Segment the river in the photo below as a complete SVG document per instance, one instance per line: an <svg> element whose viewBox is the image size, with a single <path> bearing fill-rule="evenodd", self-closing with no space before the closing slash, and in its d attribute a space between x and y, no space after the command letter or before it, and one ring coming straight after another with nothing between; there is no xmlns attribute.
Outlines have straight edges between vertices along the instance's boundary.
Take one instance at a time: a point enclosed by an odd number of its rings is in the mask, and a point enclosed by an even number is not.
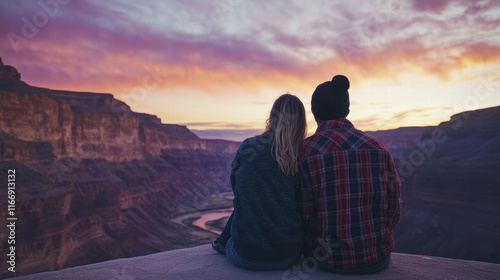
<svg viewBox="0 0 500 280"><path fill-rule="evenodd" d="M182 215L175 218L172 220L175 222L182 225L187 225L183 222L188 219L190 220L195 219L191 223L191 225L200 229L219 235L222 232L217 228L207 225L208 222L213 221L230 216L233 210L233 207L227 208L215 209L203 211ZM233 193L223 193L218 195L229 200L233 199Z"/></svg>
<svg viewBox="0 0 500 280"><path fill-rule="evenodd" d="M177 224L185 225L184 221L189 219L198 218L191 222L191 225L206 231L208 231L218 235L222 232L218 229L207 225L208 222L220 219L225 217L229 217L234 209L232 208L224 208L222 209L204 211L193 213L187 214L180 216L176 217L173 221L179 223Z"/></svg>
<svg viewBox="0 0 500 280"><path fill-rule="evenodd" d="M218 229L207 225L208 222L220 219L225 217L229 217L231 214L233 210L233 208L228 208L224 209L221 209L214 212L209 212L201 214L200 218L197 219L192 222L192 225L207 231L209 231L218 235L222 232Z"/></svg>

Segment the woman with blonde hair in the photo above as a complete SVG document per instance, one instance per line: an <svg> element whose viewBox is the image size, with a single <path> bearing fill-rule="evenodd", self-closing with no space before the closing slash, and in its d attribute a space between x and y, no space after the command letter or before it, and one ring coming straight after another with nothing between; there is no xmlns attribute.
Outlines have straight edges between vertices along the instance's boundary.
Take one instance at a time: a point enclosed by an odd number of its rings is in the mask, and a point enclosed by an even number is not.
<svg viewBox="0 0 500 280"><path fill-rule="evenodd" d="M273 270L286 269L298 261L301 256L303 240L302 220L298 210L297 198L299 186L297 158L300 144L306 135L306 125L305 110L302 103L296 96L289 94L284 94L275 101L271 110L269 118L266 122L266 130L260 135L246 139L241 144L232 163L231 180L234 196L233 204L234 210L220 236L212 243L212 247L221 254L225 254L235 265L248 269L259 270Z"/></svg>

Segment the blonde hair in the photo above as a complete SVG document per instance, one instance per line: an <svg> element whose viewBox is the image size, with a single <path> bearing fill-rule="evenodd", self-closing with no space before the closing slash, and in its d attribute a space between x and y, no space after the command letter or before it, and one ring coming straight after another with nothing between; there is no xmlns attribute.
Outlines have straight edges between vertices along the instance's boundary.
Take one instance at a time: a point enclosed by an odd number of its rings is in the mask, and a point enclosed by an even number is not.
<svg viewBox="0 0 500 280"><path fill-rule="evenodd" d="M270 115L266 122L266 129L263 135L267 135L271 137L273 158L277 161L279 168L285 175L294 174L298 173L298 156L300 144L305 137L307 132L304 104L295 96L288 93L282 95L275 101L271 110Z"/></svg>

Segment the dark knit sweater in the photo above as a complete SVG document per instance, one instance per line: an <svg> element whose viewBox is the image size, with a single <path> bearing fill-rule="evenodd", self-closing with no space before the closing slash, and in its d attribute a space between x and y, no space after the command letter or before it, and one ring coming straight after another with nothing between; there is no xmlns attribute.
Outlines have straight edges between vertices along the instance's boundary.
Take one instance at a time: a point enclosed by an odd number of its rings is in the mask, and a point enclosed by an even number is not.
<svg viewBox="0 0 500 280"><path fill-rule="evenodd" d="M253 262L260 263L272 262L277 263L293 262L300 257L303 238L303 233L300 214L297 207L299 182L298 175L285 175L279 169L277 161L273 159L271 144L268 137L257 136L245 140L240 146L232 164L231 181L234 194L234 214L231 230L231 235L234 241L234 249L239 256Z"/></svg>

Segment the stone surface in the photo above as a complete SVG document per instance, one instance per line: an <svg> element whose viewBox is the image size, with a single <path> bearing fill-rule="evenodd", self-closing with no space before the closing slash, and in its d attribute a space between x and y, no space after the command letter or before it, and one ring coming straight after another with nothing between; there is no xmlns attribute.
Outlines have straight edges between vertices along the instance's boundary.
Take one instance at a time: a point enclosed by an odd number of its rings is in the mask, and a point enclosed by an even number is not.
<svg viewBox="0 0 500 280"><path fill-rule="evenodd" d="M63 280L67 279L80 280L94 279L99 280L109 279L118 280L162 279L175 280L198 279L214 280L279 279L297 280L314 279L346 279L353 280L357 279L412 280L432 279L441 280L445 279L462 280L476 279L487 280L497 280L500 274L500 265L489 263L451 259L418 255L412 255L393 252L391 265L385 270L379 273L361 276L332 274L316 268L313 262L300 262L295 269L291 268L287 270L277 271L251 271L242 269L235 266L223 256L214 251L209 244L201 246L159 253L146 256L114 260L101 263L36 274L29 275L8 279L27 280Z"/></svg>

